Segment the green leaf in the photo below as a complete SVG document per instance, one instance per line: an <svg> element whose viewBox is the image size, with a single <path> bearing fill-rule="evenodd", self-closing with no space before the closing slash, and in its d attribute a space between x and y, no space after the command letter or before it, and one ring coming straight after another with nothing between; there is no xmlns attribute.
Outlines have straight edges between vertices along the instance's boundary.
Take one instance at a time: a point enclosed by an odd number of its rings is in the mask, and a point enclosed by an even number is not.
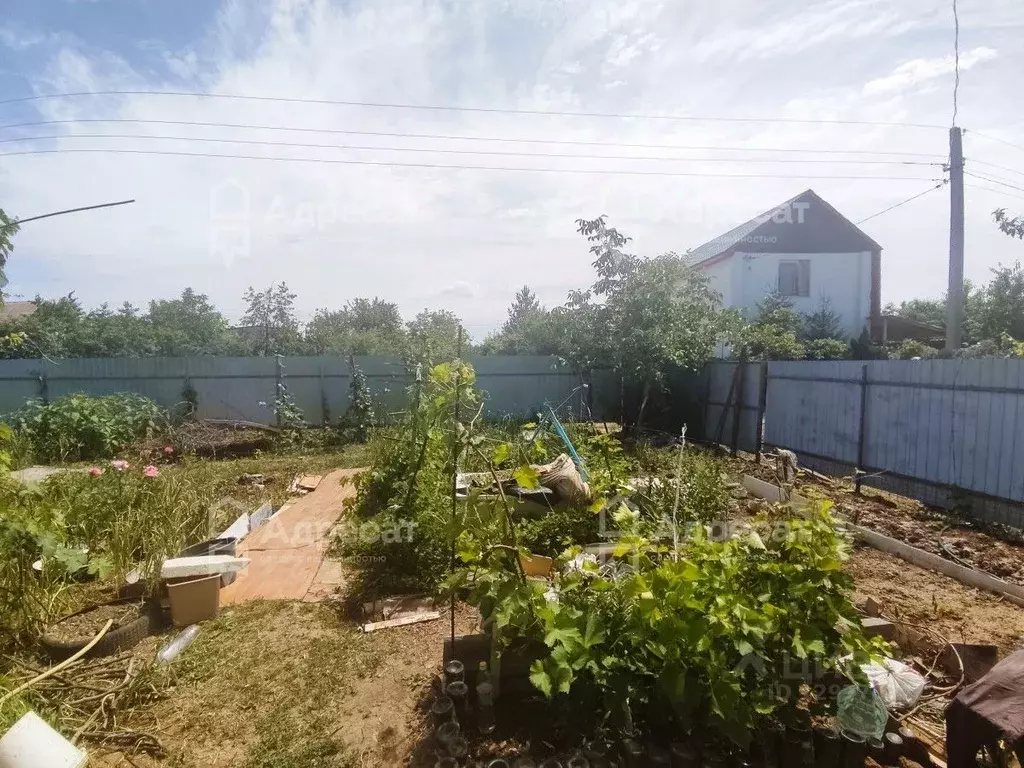
<svg viewBox="0 0 1024 768"><path fill-rule="evenodd" d="M507 460L511 453L511 445L508 443L503 443L498 445L493 454L492 461L494 465L499 466Z"/></svg>
<svg viewBox="0 0 1024 768"><path fill-rule="evenodd" d="M513 478L519 486L528 489L535 489L540 488L539 475L535 469L528 465L522 465L513 472Z"/></svg>
<svg viewBox="0 0 1024 768"><path fill-rule="evenodd" d="M737 641L735 645L737 650L742 656L746 656L753 653L754 649L752 645L747 641L742 639Z"/></svg>
<svg viewBox="0 0 1024 768"><path fill-rule="evenodd" d="M582 643L585 648L590 648L602 642L605 638L605 631L596 613L588 613L585 629L582 638Z"/></svg>
<svg viewBox="0 0 1024 768"><path fill-rule="evenodd" d="M807 650L802 641L799 630L797 630L794 634L792 641L792 648L794 655L801 659L806 659L808 654Z"/></svg>

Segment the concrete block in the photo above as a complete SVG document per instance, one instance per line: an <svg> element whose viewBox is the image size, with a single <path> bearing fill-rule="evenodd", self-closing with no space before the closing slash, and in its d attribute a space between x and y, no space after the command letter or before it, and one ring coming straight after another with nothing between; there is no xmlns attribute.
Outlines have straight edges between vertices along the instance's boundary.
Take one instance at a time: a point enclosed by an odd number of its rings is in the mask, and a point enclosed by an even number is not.
<svg viewBox="0 0 1024 768"><path fill-rule="evenodd" d="M893 641L895 634L895 628L894 624L880 617L866 617L862 621L866 637L872 637L879 636L888 641Z"/></svg>

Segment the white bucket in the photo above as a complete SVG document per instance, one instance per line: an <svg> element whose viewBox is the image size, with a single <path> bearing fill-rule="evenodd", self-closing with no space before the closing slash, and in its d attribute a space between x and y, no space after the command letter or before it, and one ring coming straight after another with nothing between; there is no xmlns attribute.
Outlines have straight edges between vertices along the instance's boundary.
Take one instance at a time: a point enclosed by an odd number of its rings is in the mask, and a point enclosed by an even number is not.
<svg viewBox="0 0 1024 768"><path fill-rule="evenodd" d="M0 768L39 768L44 765L48 768L84 768L88 756L68 741L33 712L29 710L0 740Z"/></svg>

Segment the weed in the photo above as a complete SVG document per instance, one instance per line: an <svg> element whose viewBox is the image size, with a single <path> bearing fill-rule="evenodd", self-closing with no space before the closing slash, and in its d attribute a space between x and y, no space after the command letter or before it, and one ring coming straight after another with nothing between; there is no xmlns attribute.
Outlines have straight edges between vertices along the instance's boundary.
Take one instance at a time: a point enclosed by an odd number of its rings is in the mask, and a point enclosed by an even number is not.
<svg viewBox="0 0 1024 768"><path fill-rule="evenodd" d="M99 397L75 393L48 403L38 400L28 401L25 406L8 418L10 422L20 436L30 441L32 454L36 461L59 462L109 458L134 441L151 435L157 431L159 425L166 423L166 413L153 401L134 393L123 393Z"/></svg>
<svg viewBox="0 0 1024 768"><path fill-rule="evenodd" d="M327 730L327 723L322 719L316 718L304 722L295 717L291 710L282 706L262 718L259 727L259 740L250 747L244 764L244 768L353 768L359 763L353 757L346 754L342 747Z"/></svg>

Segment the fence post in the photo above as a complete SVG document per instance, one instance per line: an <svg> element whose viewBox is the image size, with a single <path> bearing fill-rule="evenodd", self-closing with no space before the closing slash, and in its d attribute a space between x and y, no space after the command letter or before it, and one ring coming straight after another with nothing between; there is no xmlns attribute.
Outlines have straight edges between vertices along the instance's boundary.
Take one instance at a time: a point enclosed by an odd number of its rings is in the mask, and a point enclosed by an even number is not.
<svg viewBox="0 0 1024 768"><path fill-rule="evenodd" d="M738 364L739 365L736 382L736 391L734 411L733 416L732 443L731 447L733 456L737 455L743 410L745 402L745 393L744 389L745 385L747 363L742 358Z"/></svg>
<svg viewBox="0 0 1024 768"><path fill-rule="evenodd" d="M860 494L861 490L861 479L863 474L863 470L865 455L865 439L867 407L868 380L868 366L866 363L862 365L862 373L860 385L860 406L858 440L858 449L855 485L855 493Z"/></svg>
<svg viewBox="0 0 1024 768"><path fill-rule="evenodd" d="M712 363L709 362L704 365L705 380L703 406L701 417L701 426L702 436L705 440L709 440L711 436L708 412L710 407L713 372Z"/></svg>
<svg viewBox="0 0 1024 768"><path fill-rule="evenodd" d="M764 417L766 409L768 378L768 365L767 361L762 361L760 365L759 396L758 401L757 424L757 429L756 462L760 463L762 455L764 439Z"/></svg>
<svg viewBox="0 0 1024 768"><path fill-rule="evenodd" d="M275 355L275 401L276 425L280 428L282 424L281 408L280 407L282 395L283 377L283 368L281 355Z"/></svg>
<svg viewBox="0 0 1024 768"><path fill-rule="evenodd" d="M45 404L49 404L49 391L46 364L46 359L40 360L41 366L38 379L39 387L39 399Z"/></svg>

